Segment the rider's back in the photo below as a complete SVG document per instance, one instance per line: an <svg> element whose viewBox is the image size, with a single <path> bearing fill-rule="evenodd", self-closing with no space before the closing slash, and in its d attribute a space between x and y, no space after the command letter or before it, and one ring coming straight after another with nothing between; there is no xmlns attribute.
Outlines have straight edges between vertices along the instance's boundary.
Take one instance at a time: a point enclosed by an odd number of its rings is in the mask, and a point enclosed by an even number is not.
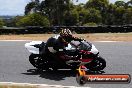
<svg viewBox="0 0 132 88"><path fill-rule="evenodd" d="M63 42L62 44L59 39L59 35L57 35L57 36L49 38L47 41L46 45L49 52L51 53L55 53L59 51L64 48Z"/></svg>

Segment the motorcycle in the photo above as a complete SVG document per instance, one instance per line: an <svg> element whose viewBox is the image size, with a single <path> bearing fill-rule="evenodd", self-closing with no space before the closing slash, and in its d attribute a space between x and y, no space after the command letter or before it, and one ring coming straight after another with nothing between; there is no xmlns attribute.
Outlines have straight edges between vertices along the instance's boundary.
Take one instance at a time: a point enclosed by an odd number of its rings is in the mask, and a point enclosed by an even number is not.
<svg viewBox="0 0 132 88"><path fill-rule="evenodd" d="M76 69L80 66L82 65L86 66L89 70L94 71L98 71L102 70L106 67L106 63L105 59L100 56L99 53L99 52L93 44L89 42L85 41L73 41L67 45L69 46L67 48L66 46L66 51L65 51L68 56L76 58L77 59L73 59L66 61L64 61L64 63L59 62L56 58L51 57L49 56L53 56L53 54L51 55L50 53L46 53L46 43L41 41L33 41L29 43L26 43L25 45L26 49L31 53L29 57L29 61L32 65L38 69L48 70L49 69L55 70L60 69Z"/></svg>

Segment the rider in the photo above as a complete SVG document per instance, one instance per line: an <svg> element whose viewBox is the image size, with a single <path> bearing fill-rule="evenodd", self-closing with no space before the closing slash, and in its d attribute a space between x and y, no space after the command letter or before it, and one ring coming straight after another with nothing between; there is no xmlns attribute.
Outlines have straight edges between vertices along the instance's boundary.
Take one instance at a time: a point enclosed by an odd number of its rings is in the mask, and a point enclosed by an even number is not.
<svg viewBox="0 0 132 88"><path fill-rule="evenodd" d="M52 37L48 39L46 44L47 48L47 50L50 51L48 52L53 54L53 56L57 56L59 59L66 60L73 59L73 58L65 54L65 49L68 45L68 43L69 43L73 40L77 41L81 41L85 39L78 38L73 36L71 31L68 29L62 29L62 30L59 35L57 35L54 37Z"/></svg>

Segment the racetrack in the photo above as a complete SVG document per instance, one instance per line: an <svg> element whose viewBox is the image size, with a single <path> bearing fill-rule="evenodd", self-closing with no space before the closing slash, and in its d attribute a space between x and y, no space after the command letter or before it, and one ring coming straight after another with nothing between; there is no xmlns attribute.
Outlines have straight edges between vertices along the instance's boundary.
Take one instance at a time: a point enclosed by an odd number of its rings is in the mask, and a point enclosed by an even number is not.
<svg viewBox="0 0 132 88"><path fill-rule="evenodd" d="M79 86L76 82L74 72L70 71L67 71L63 70L59 71L39 72L29 63L28 58L28 56L31 54L24 48L24 44L28 41L9 41L11 42L5 41L1 41L0 44L0 82L8 82L27 83L32 83L47 84L51 84L69 86ZM102 57L106 58L107 63L107 67L104 70L105 74L128 74L132 75L132 42L93 42L98 50L99 50ZM128 84L89 84L83 85L93 88L130 88L132 87L132 83Z"/></svg>

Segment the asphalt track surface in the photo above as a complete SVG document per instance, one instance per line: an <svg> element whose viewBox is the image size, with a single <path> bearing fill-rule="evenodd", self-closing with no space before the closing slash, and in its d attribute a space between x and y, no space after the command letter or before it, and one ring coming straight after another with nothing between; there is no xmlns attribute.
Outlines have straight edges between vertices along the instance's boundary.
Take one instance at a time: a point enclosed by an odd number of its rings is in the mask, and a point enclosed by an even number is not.
<svg viewBox="0 0 132 88"><path fill-rule="evenodd" d="M29 63L28 58L28 56L31 54L24 48L24 44L29 41L9 41L11 42L5 41L0 41L0 82L14 82L21 83L46 84L55 85L74 86L79 86L76 82L75 77L75 73L71 71L64 71L66 70L57 71L39 72ZM103 74L128 74L132 75L132 42L93 42L96 47L100 52L100 55L105 58L107 62L107 66L104 70L105 73ZM98 88L132 88L132 83L128 84L88 84L84 85L85 87Z"/></svg>

